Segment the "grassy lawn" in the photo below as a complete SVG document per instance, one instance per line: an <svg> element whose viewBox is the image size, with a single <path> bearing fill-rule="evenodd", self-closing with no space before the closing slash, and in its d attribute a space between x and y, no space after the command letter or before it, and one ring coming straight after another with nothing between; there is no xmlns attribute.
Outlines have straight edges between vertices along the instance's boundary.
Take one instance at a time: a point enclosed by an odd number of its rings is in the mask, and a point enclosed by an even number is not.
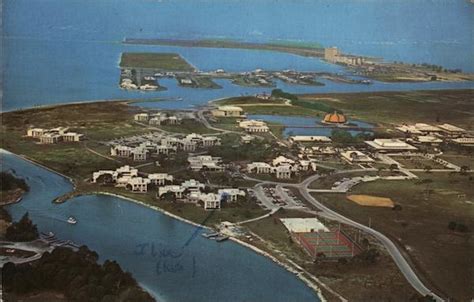
<svg viewBox="0 0 474 302"><path fill-rule="evenodd" d="M467 176L458 175L449 175L449 173L418 173L420 180L402 181L379 181L362 184L353 189L353 194L365 194L391 198L394 202L403 208L399 212L388 208L370 207L360 206L347 200L344 195L317 194L316 198L338 212L359 222L367 225L370 217L373 227L395 239L407 248L408 252L427 277L439 288L456 300L463 301L470 297L469 284L472 280L472 256L472 233L474 229L474 192L472 188L474 181ZM471 233L457 233L448 229L448 224L450 221L466 224Z"/></svg>
<svg viewBox="0 0 474 302"><path fill-rule="evenodd" d="M284 209L278 211L270 217L253 222L245 224L250 230L265 239L271 241L273 245L281 251L288 255L291 255L291 258L296 258L305 261L309 261L310 257L298 244L293 242L289 233L283 224L281 223L280 218L292 218L296 217L301 218L310 217L314 217L314 215L294 210L288 210Z"/></svg>
<svg viewBox="0 0 474 302"><path fill-rule="evenodd" d="M409 157L411 158L403 157L394 157L394 159L400 163L404 168L411 169L423 169L428 166L432 168L433 169L446 169L445 167L440 164L437 163L432 160L424 158L425 157Z"/></svg>
<svg viewBox="0 0 474 302"><path fill-rule="evenodd" d="M191 65L178 54L174 53L128 53L126 52L121 55L120 67L127 68L150 68L158 70L167 71L193 71L194 69Z"/></svg>
<svg viewBox="0 0 474 302"><path fill-rule="evenodd" d="M319 117L324 115L324 113L319 111L314 110L296 106L280 106L277 105L273 106L247 106L243 108L247 114L264 115L285 115L304 116Z"/></svg>
<svg viewBox="0 0 474 302"><path fill-rule="evenodd" d="M290 106L286 105L286 100L278 99L264 100L254 97L245 96L243 97L236 97L230 98L217 102L218 105L229 105L242 106L244 110L247 114L257 114L280 115L314 116L323 116L331 107L322 103L317 103L300 100L298 100L291 105Z"/></svg>
<svg viewBox="0 0 474 302"><path fill-rule="evenodd" d="M387 92L351 93L315 94L298 96L300 99L312 102L321 102L335 108L341 110L353 118L375 123L388 124L413 123L415 122L436 123L451 123L463 127L471 128L474 123L474 116L469 113L474 111L473 94L473 90L433 90L431 91ZM396 112L400 114L394 114Z"/></svg>
<svg viewBox="0 0 474 302"><path fill-rule="evenodd" d="M350 178L360 176L374 176L379 174L376 172L355 172L353 173L337 174L327 175L320 178L310 184L309 188L314 189L331 189L334 183L344 178Z"/></svg>
<svg viewBox="0 0 474 302"><path fill-rule="evenodd" d="M270 217L246 224L249 229L270 243L270 246L263 246L262 249L272 250L277 249L285 254L285 258L289 258L303 267L339 293L348 298L355 301L406 301L411 297L416 295L414 291L401 274L396 266L390 256L384 254L380 255L376 263L369 264L356 260L345 263L329 262L313 263L311 258L303 249L300 245L292 240L289 233L279 219L296 217L300 218L313 217L315 216L304 212L292 210L280 210ZM337 224L318 218L327 226L337 227ZM386 290L386 286L393 288L397 288L397 292L391 292ZM348 227L342 226L346 231L349 231ZM327 301L336 301L339 299L330 299ZM325 295L326 299L331 296Z"/></svg>
<svg viewBox="0 0 474 302"><path fill-rule="evenodd" d="M441 157L440 155L441 158L453 164L457 165L461 167L465 165L469 167L470 169L474 169L474 161L473 156L469 156L451 153L447 153L445 152Z"/></svg>
<svg viewBox="0 0 474 302"><path fill-rule="evenodd" d="M84 133L87 138L93 140L106 140L126 135L131 135L143 132L143 127L134 124L133 119L133 114L138 112L138 108L130 106L129 107L126 102L111 101L103 102L63 105L47 108L33 109L4 113L1 115L2 119L2 136L7 132L16 131L15 135L26 135L26 131L28 127L51 128L61 126L70 128L70 130Z"/></svg>
<svg viewBox="0 0 474 302"><path fill-rule="evenodd" d="M2 113L2 125L0 133L2 147L14 153L26 156L57 171L77 179L82 179L90 176L90 173L99 169L108 169L117 167L120 163L104 158L89 151L86 146L104 155L108 155L108 147L97 143L96 141L108 140L122 136L143 133L146 129L134 123L133 118L136 108L130 107L124 102L100 102L91 103L64 105L48 108ZM73 131L85 134L86 141L77 143L61 143L49 145L40 144L34 139L25 137L27 128L32 127L49 128L61 126L69 127Z"/></svg>
<svg viewBox="0 0 474 302"><path fill-rule="evenodd" d="M241 120L240 119L229 117L221 117L223 118L218 118L217 117L216 122L212 123L212 126L221 129L225 129L225 130L242 132L243 134L243 129L238 126L237 120Z"/></svg>
<svg viewBox="0 0 474 302"><path fill-rule="evenodd" d="M245 96L241 97L233 97L223 100L217 102L216 104L221 105L253 105L251 104L258 105L284 105L286 102L286 100L278 99L264 100L256 97L250 96Z"/></svg>

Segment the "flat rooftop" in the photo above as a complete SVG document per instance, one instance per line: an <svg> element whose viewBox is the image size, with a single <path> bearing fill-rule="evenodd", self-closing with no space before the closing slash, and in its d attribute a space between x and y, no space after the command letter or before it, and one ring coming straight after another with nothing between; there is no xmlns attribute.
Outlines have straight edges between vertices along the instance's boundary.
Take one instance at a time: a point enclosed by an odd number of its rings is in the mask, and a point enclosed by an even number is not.
<svg viewBox="0 0 474 302"><path fill-rule="evenodd" d="M281 221L290 232L296 233L315 232L322 231L326 232L330 230L316 218L280 218Z"/></svg>
<svg viewBox="0 0 474 302"><path fill-rule="evenodd" d="M398 139L376 139L372 141L365 141L366 144L373 148L377 150L417 150L417 148L408 144L405 142Z"/></svg>

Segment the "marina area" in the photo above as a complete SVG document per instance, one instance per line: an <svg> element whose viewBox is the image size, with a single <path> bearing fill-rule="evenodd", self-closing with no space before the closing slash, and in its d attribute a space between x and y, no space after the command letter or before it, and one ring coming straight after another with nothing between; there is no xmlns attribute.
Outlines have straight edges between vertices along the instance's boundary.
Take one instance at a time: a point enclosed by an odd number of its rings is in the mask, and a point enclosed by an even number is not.
<svg viewBox="0 0 474 302"><path fill-rule="evenodd" d="M136 45L125 45L113 43L98 44L94 42L83 44L76 42L60 42L63 48L72 52L76 49L84 48L84 54L94 52L99 44L102 50L92 60L84 59L82 64L63 62L57 69L46 72L34 68L27 74L23 73L19 74L18 70L35 65L35 54L31 54L21 59L15 57L33 47L38 47L39 52L47 54L46 61L64 60L59 56L49 57L56 52L50 43L38 41L22 41L24 46L22 51L16 48L21 45L9 43L7 51L13 63L6 66L10 75L4 93L3 111L10 111L25 108L65 103L89 102L100 100L137 100L136 104L148 108L175 109L189 109L204 105L209 101L230 96L252 95L271 92L274 87L293 93L305 93L352 92L429 90L446 89L464 89L472 87L472 82L422 82L388 83L374 81L370 84L349 84L327 80L323 73L317 80L325 85L323 86L289 84L279 79L274 80L275 87L239 86L224 78L218 78L211 80L221 88L204 88L194 89L181 85L173 78L163 77L158 80L159 86L167 89L129 90L119 88L120 72L119 64L122 51L150 51L150 46ZM301 73L310 72L340 74L347 78L342 67L322 61L321 59L295 56L273 52L261 52L250 50L189 48L164 46L153 46L153 52L177 53L205 74L220 69L237 74L252 71L258 69L271 71L296 70ZM78 76L73 72L68 79L60 74L69 74L68 70L60 69L69 64L74 64L78 74L90 74L86 77ZM21 89L20 84L24 78L39 83L34 89ZM54 90L47 88L52 81L58 84ZM212 57L216 60L207 60L203 57ZM239 57L247 59L239 62ZM89 73L90 69L98 72ZM45 73L52 78L44 77Z"/></svg>

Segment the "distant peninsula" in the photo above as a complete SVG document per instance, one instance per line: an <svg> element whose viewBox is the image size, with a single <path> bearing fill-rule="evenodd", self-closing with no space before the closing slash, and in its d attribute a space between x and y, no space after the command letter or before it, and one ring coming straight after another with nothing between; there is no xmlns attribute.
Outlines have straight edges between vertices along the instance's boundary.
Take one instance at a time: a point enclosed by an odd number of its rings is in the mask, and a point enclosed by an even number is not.
<svg viewBox="0 0 474 302"><path fill-rule="evenodd" d="M192 40L176 39L162 39L158 38L154 39L130 38L125 38L123 43L128 44L159 45L190 47L221 48L244 49L253 49L274 51L290 53L310 57L324 57L324 49L322 45L318 43L291 41L278 40L263 43L251 42L223 39L196 39Z"/></svg>
<svg viewBox="0 0 474 302"><path fill-rule="evenodd" d="M259 43L225 39L167 39L157 38L151 39L125 38L123 44L160 45L187 47L222 48L259 50L274 51L308 57L315 57L323 59L327 62L343 66L354 75L360 76L369 79L384 82L425 82L438 81L451 82L474 81L474 74L464 72L460 69L447 69L442 66L426 63L415 64L402 62L388 62L381 58L371 57L344 53L336 47L325 47L318 43L308 42L278 40Z"/></svg>

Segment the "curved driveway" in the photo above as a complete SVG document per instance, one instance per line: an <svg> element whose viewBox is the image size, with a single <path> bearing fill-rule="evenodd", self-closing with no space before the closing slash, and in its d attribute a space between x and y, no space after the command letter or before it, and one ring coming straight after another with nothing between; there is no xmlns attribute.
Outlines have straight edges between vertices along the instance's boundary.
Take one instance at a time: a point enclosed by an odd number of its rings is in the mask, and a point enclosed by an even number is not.
<svg viewBox="0 0 474 302"><path fill-rule="evenodd" d="M441 297L437 295L427 287L424 284L418 277L414 270L413 270L396 245L387 237L383 234L369 227L354 221L332 210L321 203L310 194L307 187L314 181L322 176L317 174L309 177L299 184L291 183L282 183L271 181L265 181L253 178L243 175L245 179L261 182L255 186L259 187L266 184L271 185L278 185L297 188L302 196L310 203L321 211L326 215L351 226L370 234L379 240L385 247L402 273L415 290L417 290L422 296L431 295L438 301L444 301ZM342 174L342 171L337 174ZM344 171L346 174L348 171Z"/></svg>

